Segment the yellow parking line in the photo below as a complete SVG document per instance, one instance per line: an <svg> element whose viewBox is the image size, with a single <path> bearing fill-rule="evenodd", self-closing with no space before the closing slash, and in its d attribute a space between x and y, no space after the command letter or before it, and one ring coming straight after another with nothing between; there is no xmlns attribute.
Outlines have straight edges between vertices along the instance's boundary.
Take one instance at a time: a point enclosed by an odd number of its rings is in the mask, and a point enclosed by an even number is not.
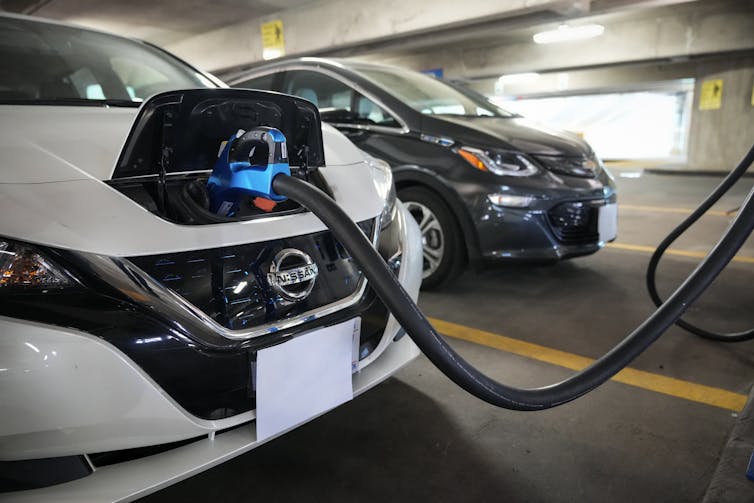
<svg viewBox="0 0 754 503"><path fill-rule="evenodd" d="M605 246L609 248L627 251L633 251L653 254L656 248L649 246L620 243L609 243ZM688 251L669 248L664 254L668 255L689 257L703 259L707 254L706 252ZM748 263L754 263L754 257L737 255L732 260L733 262Z"/></svg>
<svg viewBox="0 0 754 503"><path fill-rule="evenodd" d="M658 212L671 213L686 214L686 215L690 214L695 210L688 208L674 207L652 206L641 205L619 204L619 209L639 211ZM725 217L731 217L735 216L735 211L730 213L722 211L709 210L705 215Z"/></svg>
<svg viewBox="0 0 754 503"><path fill-rule="evenodd" d="M593 359L477 329L430 317L431 322L438 331L447 336L467 341L555 365L578 371L593 363ZM626 368L613 377L613 381L667 395L737 412L742 411L748 396L721 389L630 368Z"/></svg>

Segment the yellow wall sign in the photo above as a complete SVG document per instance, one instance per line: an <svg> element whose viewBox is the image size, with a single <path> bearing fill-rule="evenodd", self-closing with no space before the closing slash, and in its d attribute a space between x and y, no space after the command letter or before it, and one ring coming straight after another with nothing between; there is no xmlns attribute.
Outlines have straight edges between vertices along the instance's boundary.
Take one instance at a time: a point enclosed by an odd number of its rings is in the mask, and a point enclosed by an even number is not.
<svg viewBox="0 0 754 503"><path fill-rule="evenodd" d="M723 80L721 79L705 80L702 84L699 102L699 110L713 110L721 108L723 85Z"/></svg>
<svg viewBox="0 0 754 503"><path fill-rule="evenodd" d="M276 20L261 24L261 29L263 52L263 59L271 59L285 55L285 45L283 33L283 25L282 20Z"/></svg>

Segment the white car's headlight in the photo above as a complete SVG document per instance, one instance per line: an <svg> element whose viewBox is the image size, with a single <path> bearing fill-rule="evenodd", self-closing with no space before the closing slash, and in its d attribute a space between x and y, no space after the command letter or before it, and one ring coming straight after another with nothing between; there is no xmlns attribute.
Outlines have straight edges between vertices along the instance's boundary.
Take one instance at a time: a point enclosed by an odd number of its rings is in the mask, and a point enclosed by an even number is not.
<svg viewBox="0 0 754 503"><path fill-rule="evenodd" d="M364 152L364 157L372 171L374 183L378 193L385 203L383 211L380 218L380 224L382 230L392 222L395 217L396 207L396 191L392 171L390 167L385 161L375 158Z"/></svg>
<svg viewBox="0 0 754 503"><path fill-rule="evenodd" d="M0 238L0 291L11 288L60 288L74 285L73 281L67 273L50 259L33 247Z"/></svg>

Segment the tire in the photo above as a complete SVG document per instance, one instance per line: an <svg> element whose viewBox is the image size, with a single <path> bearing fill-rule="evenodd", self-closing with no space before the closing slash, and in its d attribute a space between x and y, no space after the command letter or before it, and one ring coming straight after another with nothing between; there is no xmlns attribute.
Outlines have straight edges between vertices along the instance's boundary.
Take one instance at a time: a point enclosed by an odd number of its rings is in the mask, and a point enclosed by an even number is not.
<svg viewBox="0 0 754 503"><path fill-rule="evenodd" d="M422 235L424 262L422 289L428 290L436 288L454 279L462 272L465 261L464 241L459 227L451 211L445 202L431 190L420 186L412 186L398 190L398 196L419 225Z"/></svg>

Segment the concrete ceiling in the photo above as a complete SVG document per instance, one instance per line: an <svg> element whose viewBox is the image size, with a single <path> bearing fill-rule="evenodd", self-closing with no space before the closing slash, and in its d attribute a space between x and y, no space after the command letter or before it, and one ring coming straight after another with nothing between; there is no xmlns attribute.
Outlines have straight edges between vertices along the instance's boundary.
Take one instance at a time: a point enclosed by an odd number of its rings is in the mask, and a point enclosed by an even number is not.
<svg viewBox="0 0 754 503"><path fill-rule="evenodd" d="M348 0L77 0L0 0L0 9L56 19L143 39L158 44L200 68L226 74L261 64L263 53L260 25L272 19L282 19L285 29L285 57L308 55L353 56L419 69L443 67L449 77L478 79L508 73L572 69L630 62L665 61L754 48L754 0L509 0L492 2L488 0L371 0L365 3ZM551 46L536 46L530 37L537 31L554 28L563 21L575 24L598 22L607 28L601 39Z"/></svg>
<svg viewBox="0 0 754 503"><path fill-rule="evenodd" d="M169 45L200 34L249 19L272 14L312 2L312 0L215 0L209 1L195 0L67 0L0 0L0 10L50 18L147 40L158 45Z"/></svg>
<svg viewBox="0 0 754 503"><path fill-rule="evenodd" d="M384 44L371 50L348 54L345 50L330 52L338 56L355 56L363 59L416 69L443 68L446 76L458 79L495 79L504 74L531 72L563 72L619 65L666 65L713 57L717 58L754 53L754 0L705 0L661 5L650 4L640 9L617 9L599 13L590 12L567 20L568 24L599 23L605 27L604 35L596 39L542 46L532 42L534 32L555 28L561 20L523 23L515 19L501 23L479 26L472 30L459 31L405 40L400 47Z"/></svg>

